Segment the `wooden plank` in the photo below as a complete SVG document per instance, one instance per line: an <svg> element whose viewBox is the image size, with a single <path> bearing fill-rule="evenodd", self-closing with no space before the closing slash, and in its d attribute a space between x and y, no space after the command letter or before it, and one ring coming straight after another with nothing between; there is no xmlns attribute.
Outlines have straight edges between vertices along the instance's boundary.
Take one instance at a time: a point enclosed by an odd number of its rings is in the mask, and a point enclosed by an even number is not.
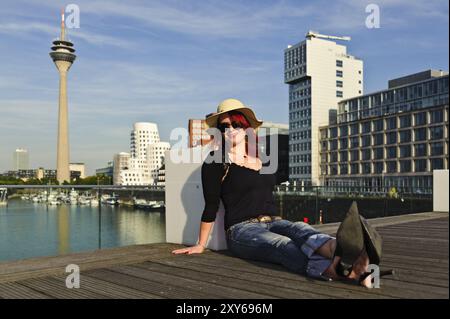
<svg viewBox="0 0 450 319"><path fill-rule="evenodd" d="M187 274L185 270L181 271L178 267L172 267L165 265L157 264L150 262L143 264L138 264L131 266L120 266L111 268L111 270L132 276L158 282L166 285L170 285L176 287L181 287L208 295L213 295L219 298L239 298L256 299L273 298L269 295L265 295L261 293L257 293L220 285L221 280L220 276L209 276L215 278L209 281L205 281L205 274L200 270L194 274Z"/></svg>
<svg viewBox="0 0 450 319"><path fill-rule="evenodd" d="M77 256L72 259L65 257L61 259L56 259L49 262L46 260L41 261L37 260L30 264L30 269L26 270L28 266L20 264L20 267L11 266L14 268L7 273L0 274L0 283L22 280L29 278L35 278L65 274L65 269L68 264L75 264L80 267L80 271L84 271L92 269L96 269L121 264L128 264L150 260L154 258L166 257L171 256L171 245L160 246L159 244L154 247L146 247L142 249L133 249L128 253L123 249L119 255L108 256L106 253L98 259L93 256L87 256L85 260L82 256Z"/></svg>
<svg viewBox="0 0 450 319"><path fill-rule="evenodd" d="M207 269L212 270L218 267L222 267L220 273L225 274L222 268L227 268L232 269L243 276L249 277L258 273L271 276L274 276L273 270L266 267L267 264L259 262L250 262L238 259L237 258L230 263L225 258L221 259L217 258L209 258L205 256L201 256L200 258L192 258L189 262L192 264L200 264L203 270ZM385 289L374 289L370 290L370 293L375 298L379 295L384 297L405 298L419 298L431 295L438 297L442 297L442 293L438 291L435 294L434 292L412 289L416 287L410 286L410 290L406 290L402 288L398 288L394 285L387 285ZM354 286L340 282L327 282L323 289L330 290L334 290L335 287L346 287L356 295L349 298L355 298L357 294L361 292L365 293L369 292L367 289L358 286ZM279 271L273 281L274 282L282 282L282 279L288 280L292 280L292 278L286 278L289 273L279 266ZM308 286L308 289L314 291L312 287ZM382 284L384 282L386 277L382 278ZM303 277L297 275L299 280ZM322 282L317 281L318 284Z"/></svg>
<svg viewBox="0 0 450 319"><path fill-rule="evenodd" d="M64 282L51 277L47 277L43 278L29 279L22 281L18 282L22 285L57 299L103 299L107 297L106 295L99 293L95 293L90 291L77 289L68 289Z"/></svg>
<svg viewBox="0 0 450 319"><path fill-rule="evenodd" d="M177 299L181 298L188 299L197 299L206 298L217 299L217 296L208 296L203 293L198 293L178 287L174 287L171 285L167 285L156 282L127 275L105 269L100 269L89 271L87 275L99 279L144 292L156 295L165 298L172 298Z"/></svg>
<svg viewBox="0 0 450 319"><path fill-rule="evenodd" d="M52 297L22 285L19 283L5 283L0 285L0 299L51 299Z"/></svg>
<svg viewBox="0 0 450 319"><path fill-rule="evenodd" d="M190 276L196 276L196 280L204 280L214 276L219 285L230 286L249 291L258 291L265 294L269 294L275 297L284 298L371 298L379 298L379 296L368 293L366 289L356 286L352 290L350 285L341 285L336 289L330 289L329 283L314 280L295 274L290 279L273 276L270 270L260 267L249 268L246 264L244 267L237 267L234 265L230 267L225 266L224 260L219 260L211 265L207 263L198 263L191 260L182 261L164 260L153 262L154 263L168 265L179 269ZM156 267L147 262L143 264L149 267ZM284 269L283 274L288 274Z"/></svg>
<svg viewBox="0 0 450 319"><path fill-rule="evenodd" d="M80 290L87 290L93 293L98 294L102 294L108 298L119 299L161 299L161 297L157 295L144 292L133 289L102 280L97 279L86 275L80 275ZM61 281L65 281L65 278L59 277L55 277L56 280Z"/></svg>

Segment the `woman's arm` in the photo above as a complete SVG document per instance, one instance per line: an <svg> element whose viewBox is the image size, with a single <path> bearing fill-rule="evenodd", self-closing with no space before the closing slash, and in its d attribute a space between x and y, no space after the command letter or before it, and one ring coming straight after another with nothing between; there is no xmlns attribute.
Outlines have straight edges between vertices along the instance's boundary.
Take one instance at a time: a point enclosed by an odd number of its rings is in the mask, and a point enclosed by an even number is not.
<svg viewBox="0 0 450 319"><path fill-rule="evenodd" d="M206 247L207 241L213 225L214 225L214 222L201 222L200 226L199 239L197 245L191 247L179 249L172 251L173 254L188 254L203 253L203 252Z"/></svg>
<svg viewBox="0 0 450 319"><path fill-rule="evenodd" d="M221 163L203 163L201 170L202 183L203 193L205 201L205 207L202 214L198 242L196 246L174 250L173 254L185 254L202 253L205 249L208 238L213 225L216 218L216 214L219 207L221 188L221 179L224 173L223 166Z"/></svg>

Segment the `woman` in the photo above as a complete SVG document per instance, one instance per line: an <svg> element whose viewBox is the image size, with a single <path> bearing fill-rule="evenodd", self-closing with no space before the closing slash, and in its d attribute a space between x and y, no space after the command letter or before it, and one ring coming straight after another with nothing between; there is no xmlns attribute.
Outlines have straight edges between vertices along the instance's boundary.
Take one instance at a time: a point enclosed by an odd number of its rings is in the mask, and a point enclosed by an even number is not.
<svg viewBox="0 0 450 319"><path fill-rule="evenodd" d="M312 277L328 280L354 280L366 286L370 285L370 278L360 281L360 277L366 273L370 261L367 254L364 250L352 265L350 274L346 277L340 276L336 271L340 257L334 255L337 244L336 239L326 234L320 233L306 223L298 222L294 223L277 216L272 193L275 182L275 174L262 174L265 165L258 156L256 130L262 123L256 117L253 111L236 99L228 99L219 104L217 112L206 118L206 124L210 127L219 129L222 135L221 143L225 161L230 165L224 165L221 161L211 162L211 158L217 155L212 151L202 166L202 182L205 201L205 208L202 216L198 244L192 247L174 250L173 254L194 254L203 252L216 217L221 198L225 208L225 225L228 249L237 257L280 264L294 272Z"/></svg>

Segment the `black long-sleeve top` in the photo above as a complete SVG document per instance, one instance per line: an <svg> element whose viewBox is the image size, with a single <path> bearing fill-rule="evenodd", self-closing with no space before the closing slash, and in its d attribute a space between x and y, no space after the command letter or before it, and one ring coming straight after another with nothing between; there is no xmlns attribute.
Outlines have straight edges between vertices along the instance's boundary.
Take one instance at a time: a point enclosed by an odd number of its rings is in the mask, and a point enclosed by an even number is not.
<svg viewBox="0 0 450 319"><path fill-rule="evenodd" d="M222 163L210 162L204 161L201 171L203 191L205 202L205 206L201 220L204 222L214 222L221 198L224 205L225 211L225 230L233 225L251 218L261 215L277 215L272 193L276 180L275 174L262 174L258 171L232 163L231 163L226 177L223 182L221 181L225 171ZM212 156L213 152L209 154Z"/></svg>

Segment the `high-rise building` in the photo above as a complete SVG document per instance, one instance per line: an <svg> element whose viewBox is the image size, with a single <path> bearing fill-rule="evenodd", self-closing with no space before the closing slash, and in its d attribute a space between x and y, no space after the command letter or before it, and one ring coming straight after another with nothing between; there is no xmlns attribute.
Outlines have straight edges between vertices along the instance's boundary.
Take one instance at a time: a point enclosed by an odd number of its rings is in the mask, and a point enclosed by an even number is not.
<svg viewBox="0 0 450 319"><path fill-rule="evenodd" d="M134 123L133 129L131 132L131 151L130 153L132 158L146 158L147 156L148 145L155 143L160 142L160 139L157 124L153 123L142 122Z"/></svg>
<svg viewBox="0 0 450 319"><path fill-rule="evenodd" d="M289 180L304 185L319 185L319 126L328 125L329 111L336 108L339 101L345 98L349 98L363 94L363 61L348 54L346 46L337 43L331 40L338 40L349 41L348 37L325 36L314 32L308 32L305 40L295 45L289 45L284 52L285 65L284 70L285 83L289 85Z"/></svg>
<svg viewBox="0 0 450 319"><path fill-rule="evenodd" d="M338 108L337 123L320 128L321 141L320 158L322 184L328 186L353 186L364 187L369 191L386 187L415 188L432 188L433 169L448 169L449 165L449 77L447 72L429 70L389 81L389 89L341 101Z"/></svg>
<svg viewBox="0 0 450 319"><path fill-rule="evenodd" d="M59 88L59 104L58 125L57 148L57 178L58 182L70 181L69 156L68 116L67 95L67 74L76 57L73 43L66 39L65 34L64 12L62 12L61 21L61 29L60 38L54 41L51 50L50 55L58 70L60 79Z"/></svg>
<svg viewBox="0 0 450 319"><path fill-rule="evenodd" d="M14 171L23 170L28 170L29 168L29 155L27 150L25 149L16 149L13 155L13 163Z"/></svg>

